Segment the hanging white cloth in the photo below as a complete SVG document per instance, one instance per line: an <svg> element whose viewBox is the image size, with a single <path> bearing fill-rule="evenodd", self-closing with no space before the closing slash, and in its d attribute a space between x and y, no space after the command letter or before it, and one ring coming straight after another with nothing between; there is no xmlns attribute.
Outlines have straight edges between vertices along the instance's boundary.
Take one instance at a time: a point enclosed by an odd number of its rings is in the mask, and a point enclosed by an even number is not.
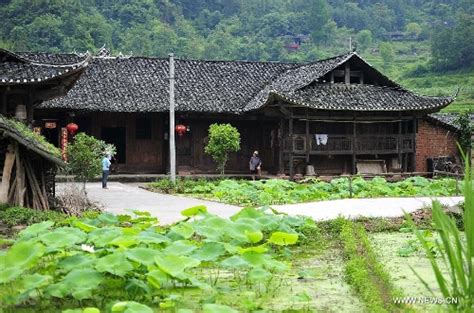
<svg viewBox="0 0 474 313"><path fill-rule="evenodd" d="M328 134L315 134L315 138L317 146L318 145L326 145L328 140Z"/></svg>

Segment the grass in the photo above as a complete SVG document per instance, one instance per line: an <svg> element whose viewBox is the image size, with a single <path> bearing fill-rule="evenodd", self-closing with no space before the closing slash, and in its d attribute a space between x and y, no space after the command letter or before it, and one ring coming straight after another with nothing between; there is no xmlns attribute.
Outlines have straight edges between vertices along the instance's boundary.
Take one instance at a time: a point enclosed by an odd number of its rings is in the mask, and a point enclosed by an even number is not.
<svg viewBox="0 0 474 313"><path fill-rule="evenodd" d="M14 119L7 118L3 117L0 117L0 121L11 127L24 137L39 146L43 148L43 150L50 152L55 157L61 158L61 150L56 147L52 144L47 141L45 137L33 131L27 126L23 123Z"/></svg>
<svg viewBox="0 0 474 313"><path fill-rule="evenodd" d="M375 253L368 238L367 234L362 225L349 221L344 221L342 225L339 237L341 241L346 260L345 267L345 272L347 281L354 289L358 295L365 304L368 312L391 312L403 309L406 311L407 307L395 305L393 301L394 297L402 297L402 292L394 286L389 275Z"/></svg>

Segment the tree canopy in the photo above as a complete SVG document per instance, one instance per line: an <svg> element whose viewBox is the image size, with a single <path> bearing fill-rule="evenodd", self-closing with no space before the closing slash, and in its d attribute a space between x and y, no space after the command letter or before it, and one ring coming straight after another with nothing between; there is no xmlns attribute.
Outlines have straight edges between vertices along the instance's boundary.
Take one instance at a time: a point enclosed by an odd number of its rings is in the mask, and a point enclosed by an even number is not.
<svg viewBox="0 0 474 313"><path fill-rule="evenodd" d="M352 1L330 0L179 0L79 0L75 1L55 0L0 0L0 46L17 51L83 52L87 50L95 51L103 45L117 53L163 57L173 51L178 57L193 58L292 61L308 61L348 51L349 36L364 50L373 44L375 48L390 38L390 34L400 32L414 40L431 40L433 63L438 69L455 69L474 64L474 4L468 0L421 1L417 0L362 0Z"/></svg>

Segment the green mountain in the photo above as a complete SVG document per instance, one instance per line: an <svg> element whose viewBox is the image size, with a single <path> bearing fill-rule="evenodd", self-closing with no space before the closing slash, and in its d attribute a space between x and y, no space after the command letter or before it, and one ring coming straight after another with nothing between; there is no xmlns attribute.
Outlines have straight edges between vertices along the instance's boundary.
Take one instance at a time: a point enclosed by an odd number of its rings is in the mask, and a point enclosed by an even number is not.
<svg viewBox="0 0 474 313"><path fill-rule="evenodd" d="M407 87L429 95L453 94L457 88L461 88L457 102L448 109L455 110L468 109L474 105L473 75L474 69L474 6L473 0L455 0L451 1L391 0L378 1L368 0L349 1L331 0L83 0L0 0L0 47L18 51L83 52L87 50L96 51L104 45L115 53L165 57L170 51L183 58L259 60L306 62L345 52L354 47L373 64Z"/></svg>

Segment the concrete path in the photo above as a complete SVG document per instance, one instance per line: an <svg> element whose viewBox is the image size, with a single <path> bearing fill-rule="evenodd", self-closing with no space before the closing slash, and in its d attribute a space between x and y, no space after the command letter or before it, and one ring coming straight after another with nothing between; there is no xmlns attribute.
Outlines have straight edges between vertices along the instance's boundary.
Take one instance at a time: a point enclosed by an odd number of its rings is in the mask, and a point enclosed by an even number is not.
<svg viewBox="0 0 474 313"><path fill-rule="evenodd" d="M198 205L206 205L209 212L224 217L228 217L238 212L242 207L210 201L201 200L188 197L168 195L151 192L138 188L138 184L124 184L116 182L109 182L109 189L102 189L100 183L88 183L87 188L88 194L91 200L101 203L106 211L117 214L130 213L126 209L149 211L152 215L157 216L162 224L168 224L178 221L183 218L180 213L184 209ZM315 202L285 205L277 205L271 206L279 211L294 215L305 215L317 220L324 220L333 219L339 216L354 218L359 216L372 217L395 217L403 215L403 211L410 212L431 205L432 198L426 197L418 197L416 198L387 198L365 199L347 199ZM455 205L461 201L463 197L437 197L439 201L446 205ZM62 183L58 183L58 193L61 189Z"/></svg>

